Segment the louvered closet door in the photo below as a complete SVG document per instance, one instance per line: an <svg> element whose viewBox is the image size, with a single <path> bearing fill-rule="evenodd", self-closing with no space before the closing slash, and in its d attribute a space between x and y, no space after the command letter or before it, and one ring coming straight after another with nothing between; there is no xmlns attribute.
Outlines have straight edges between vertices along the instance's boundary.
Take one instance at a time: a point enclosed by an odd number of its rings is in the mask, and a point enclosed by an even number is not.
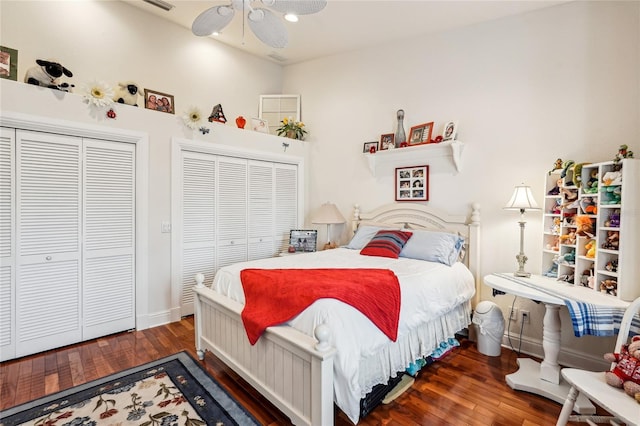
<svg viewBox="0 0 640 426"><path fill-rule="evenodd" d="M17 130L16 135L17 142L16 151L17 158L16 189L17 260L16 279L16 357L81 341L80 286L81 167L81 138Z"/></svg>
<svg viewBox="0 0 640 426"><path fill-rule="evenodd" d="M248 214L247 214L249 238L248 255L248 260L254 260L263 258L272 257L277 253L274 238L274 171L273 164L261 161L248 160Z"/></svg>
<svg viewBox="0 0 640 426"><path fill-rule="evenodd" d="M298 210L298 170L296 165L284 164L275 163L274 167L275 173L275 221L274 221L277 251L286 251L289 244L289 231L292 229L297 229L299 225Z"/></svg>
<svg viewBox="0 0 640 426"><path fill-rule="evenodd" d="M247 160L220 156L218 160L217 199L217 232L218 236L217 259L217 268L247 260Z"/></svg>
<svg viewBox="0 0 640 426"><path fill-rule="evenodd" d="M216 170L217 164L216 157L212 155L188 152L183 151L182 156L182 244L181 299L181 316L194 314L193 297L194 276L198 273L203 273L207 284L212 282L216 269L215 255L216 245L215 219L216 197Z"/></svg>
<svg viewBox="0 0 640 426"><path fill-rule="evenodd" d="M84 207L84 243L82 293L83 340L89 339L129 329L135 328L135 148L134 144L118 143L84 139L83 191Z"/></svg>
<svg viewBox="0 0 640 426"><path fill-rule="evenodd" d="M15 129L0 128L0 362L15 357L15 309L15 249L14 245L15 241L13 232L15 196L14 192L15 184L14 150L15 144Z"/></svg>

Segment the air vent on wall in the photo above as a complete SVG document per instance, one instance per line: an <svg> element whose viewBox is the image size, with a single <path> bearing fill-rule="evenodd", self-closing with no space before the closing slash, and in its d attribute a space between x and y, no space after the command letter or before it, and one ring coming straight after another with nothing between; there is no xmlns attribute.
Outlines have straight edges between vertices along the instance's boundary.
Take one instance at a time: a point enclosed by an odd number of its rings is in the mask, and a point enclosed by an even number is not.
<svg viewBox="0 0 640 426"><path fill-rule="evenodd" d="M166 11L170 11L171 9L175 7L174 5L165 1L161 0L142 0L144 1L155 6L160 8Z"/></svg>

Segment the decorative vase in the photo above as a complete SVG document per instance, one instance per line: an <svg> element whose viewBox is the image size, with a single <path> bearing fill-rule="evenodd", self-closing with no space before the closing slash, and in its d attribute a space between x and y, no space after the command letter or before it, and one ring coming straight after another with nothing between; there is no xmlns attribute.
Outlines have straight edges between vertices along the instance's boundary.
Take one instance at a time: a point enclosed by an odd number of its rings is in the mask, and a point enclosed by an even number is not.
<svg viewBox="0 0 640 426"><path fill-rule="evenodd" d="M236 118L236 123L238 128L244 129L246 123L246 119L242 116L240 116Z"/></svg>
<svg viewBox="0 0 640 426"><path fill-rule="evenodd" d="M286 134L286 137L292 139L297 139L295 130L288 130Z"/></svg>
<svg viewBox="0 0 640 426"><path fill-rule="evenodd" d="M406 136L403 123L404 115L404 110L401 109L397 111L397 121L398 119L397 129L395 135L395 146L400 148L402 143L406 143Z"/></svg>

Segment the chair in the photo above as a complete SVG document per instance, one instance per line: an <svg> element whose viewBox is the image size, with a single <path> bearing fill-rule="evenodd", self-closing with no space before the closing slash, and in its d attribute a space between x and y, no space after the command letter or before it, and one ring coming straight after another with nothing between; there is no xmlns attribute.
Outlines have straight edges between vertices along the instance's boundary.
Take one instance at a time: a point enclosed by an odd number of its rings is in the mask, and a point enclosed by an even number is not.
<svg viewBox="0 0 640 426"><path fill-rule="evenodd" d="M606 423L617 425L624 423L628 426L640 426L640 404L621 390L606 384L604 372L594 372L571 368L562 369L562 375L571 387L555 426L564 426L568 421L585 422L591 425L598 423ZM636 313L640 313L640 298L637 298L626 310L621 323L619 332L615 347L615 352L619 352L623 344L627 343L632 319ZM580 393L613 415L611 416L592 415L588 416L571 415L577 397Z"/></svg>

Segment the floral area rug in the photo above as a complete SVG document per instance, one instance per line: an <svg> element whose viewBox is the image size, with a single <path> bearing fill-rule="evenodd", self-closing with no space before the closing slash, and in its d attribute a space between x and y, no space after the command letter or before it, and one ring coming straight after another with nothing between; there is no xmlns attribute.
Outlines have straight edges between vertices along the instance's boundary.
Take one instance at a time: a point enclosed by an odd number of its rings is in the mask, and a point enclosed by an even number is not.
<svg viewBox="0 0 640 426"><path fill-rule="evenodd" d="M258 426L258 422L203 370L197 361L184 351L174 355L79 386L3 411L0 415L0 426L21 425L48 426L136 425L141 426L192 426L211 425L216 426L239 425Z"/></svg>

